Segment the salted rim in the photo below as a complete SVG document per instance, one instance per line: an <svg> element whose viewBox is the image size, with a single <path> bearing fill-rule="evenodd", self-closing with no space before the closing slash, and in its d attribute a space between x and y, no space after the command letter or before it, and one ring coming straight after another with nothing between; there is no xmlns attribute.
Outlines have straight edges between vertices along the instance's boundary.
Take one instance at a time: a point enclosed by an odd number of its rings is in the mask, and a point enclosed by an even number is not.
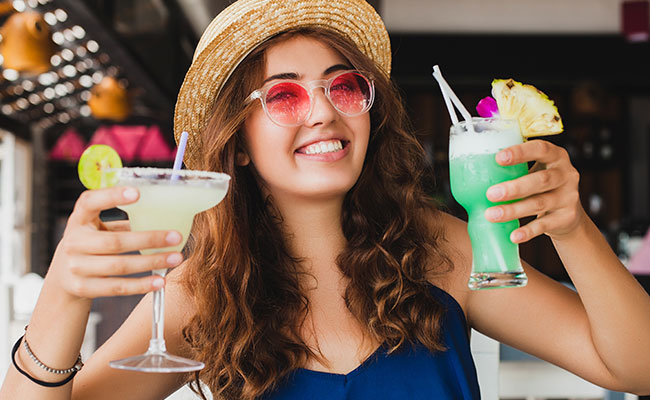
<svg viewBox="0 0 650 400"><path fill-rule="evenodd" d="M227 183L232 178L227 174L213 171L191 170L184 169L176 170L169 168L141 167L124 167L122 168L108 168L102 172L109 173L115 172L116 176L121 182L130 181L140 181L144 180L161 184L168 182L176 184L180 182ZM177 176L181 178L180 180L172 180L171 176ZM202 178L200 179L184 179L182 178Z"/></svg>

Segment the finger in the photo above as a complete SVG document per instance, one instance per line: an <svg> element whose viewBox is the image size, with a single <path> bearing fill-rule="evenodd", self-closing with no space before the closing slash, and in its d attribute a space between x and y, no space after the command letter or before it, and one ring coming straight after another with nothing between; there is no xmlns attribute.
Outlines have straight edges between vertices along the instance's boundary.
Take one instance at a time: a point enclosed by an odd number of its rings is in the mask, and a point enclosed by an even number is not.
<svg viewBox="0 0 650 400"><path fill-rule="evenodd" d="M530 140L524 143L508 147L497 153L496 160L500 165L512 165L534 161L540 162L544 164L550 164L559 160L569 161L568 152L563 148L546 141L537 139L538 140Z"/></svg>
<svg viewBox="0 0 650 400"><path fill-rule="evenodd" d="M145 272L150 272L156 269L165 269L172 268L180 264L183 260L182 254L178 252L168 252L149 255L127 255L95 256L85 255L76 257L70 262L69 267L71 272L76 275L88 277L102 277L127 275Z"/></svg>
<svg viewBox="0 0 650 400"><path fill-rule="evenodd" d="M130 221L128 220L117 220L115 221L109 221L103 222L103 226L106 230L116 232L130 231Z"/></svg>
<svg viewBox="0 0 650 400"><path fill-rule="evenodd" d="M546 192L552 190L561 186L564 181L564 175L561 170L554 168L542 170L528 174L513 180L500 183L492 186L488 189L486 194L488 199L493 202L500 202L520 199L534 195L538 193Z"/></svg>
<svg viewBox="0 0 650 400"><path fill-rule="evenodd" d="M70 240L66 241L66 245L71 253L76 253L102 255L118 254L137 251L145 249L159 249L177 245L182 241L181 235L176 231L134 231L122 232L98 231L80 231L75 237L71 237Z"/></svg>
<svg viewBox="0 0 650 400"><path fill-rule="evenodd" d="M76 202L72 213L69 220L81 224L96 221L101 211L113 208L118 206L135 202L139 197L139 193L136 188L124 187L113 187L109 188L84 191L79 197Z"/></svg>
<svg viewBox="0 0 650 400"><path fill-rule="evenodd" d="M121 278L92 278L74 279L69 282L70 287L69 289L74 295L85 298L90 298L133 295L142 294L160 289L165 285L165 281L163 277L154 274L143 277Z"/></svg>
<svg viewBox="0 0 650 400"><path fill-rule="evenodd" d="M513 243L523 243L552 230L563 225L566 218L565 213L559 211L544 215L543 217L538 218L515 230L511 233L510 238Z"/></svg>
<svg viewBox="0 0 650 400"><path fill-rule="evenodd" d="M559 194L555 192L548 192L540 194L515 202L507 204L503 204L488 208L485 212L485 218L491 222L504 222L526 217L544 214L553 207L558 207L558 202L560 198Z"/></svg>

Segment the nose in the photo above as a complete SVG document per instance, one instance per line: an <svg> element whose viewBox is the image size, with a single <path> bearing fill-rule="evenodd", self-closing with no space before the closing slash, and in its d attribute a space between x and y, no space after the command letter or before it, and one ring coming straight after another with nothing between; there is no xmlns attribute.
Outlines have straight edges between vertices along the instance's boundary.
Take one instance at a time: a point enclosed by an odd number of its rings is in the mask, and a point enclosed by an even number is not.
<svg viewBox="0 0 650 400"><path fill-rule="evenodd" d="M304 123L305 126L312 127L320 125L326 125L335 121L340 117L338 112L331 103L327 97L323 88L315 88L312 92L312 102L313 102L311 114Z"/></svg>

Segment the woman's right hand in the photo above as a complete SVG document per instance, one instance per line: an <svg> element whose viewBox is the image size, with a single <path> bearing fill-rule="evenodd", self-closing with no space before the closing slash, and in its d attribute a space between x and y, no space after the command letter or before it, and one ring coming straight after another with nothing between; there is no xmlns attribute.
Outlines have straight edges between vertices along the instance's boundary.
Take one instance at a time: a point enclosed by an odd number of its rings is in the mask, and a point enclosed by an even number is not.
<svg viewBox="0 0 650 400"><path fill-rule="evenodd" d="M152 231L132 232L128 221L101 222L100 211L136 202L140 194L136 189L125 187L113 187L82 192L68 221L62 238L57 247L48 273L72 298L85 299L108 296L118 296L140 294L156 290L164 286L164 278L157 275L149 275L142 277L124 277L126 275L173 267L178 265L184 260L180 252L168 252L149 255L127 254L122 253L135 252L141 249L166 247L177 244L181 241L181 235L175 231Z"/></svg>

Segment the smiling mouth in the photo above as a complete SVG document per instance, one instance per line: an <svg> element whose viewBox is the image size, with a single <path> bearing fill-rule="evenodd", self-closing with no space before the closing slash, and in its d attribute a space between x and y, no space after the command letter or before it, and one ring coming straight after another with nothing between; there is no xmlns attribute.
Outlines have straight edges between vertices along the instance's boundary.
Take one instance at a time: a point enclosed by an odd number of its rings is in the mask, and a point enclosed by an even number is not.
<svg viewBox="0 0 650 400"><path fill-rule="evenodd" d="M295 151L298 153L309 155L313 155L331 153L337 152L345 148L349 142L347 141L335 139L336 140L329 140L317 142L301 148Z"/></svg>

